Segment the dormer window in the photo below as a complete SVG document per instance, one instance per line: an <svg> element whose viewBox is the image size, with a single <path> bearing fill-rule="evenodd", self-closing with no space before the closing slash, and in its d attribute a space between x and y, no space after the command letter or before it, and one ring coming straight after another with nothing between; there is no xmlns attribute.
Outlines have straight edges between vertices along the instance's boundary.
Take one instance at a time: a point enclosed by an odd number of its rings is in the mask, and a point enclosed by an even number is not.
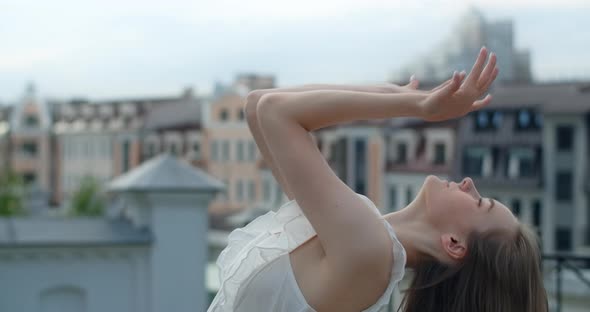
<svg viewBox="0 0 590 312"><path fill-rule="evenodd" d="M517 112L515 123L515 130L535 130L540 128L541 119L539 114L529 109L522 109Z"/></svg>
<svg viewBox="0 0 590 312"><path fill-rule="evenodd" d="M486 130L494 130L500 128L502 122L503 116L501 112L497 111L478 111L475 116L475 130L479 131Z"/></svg>

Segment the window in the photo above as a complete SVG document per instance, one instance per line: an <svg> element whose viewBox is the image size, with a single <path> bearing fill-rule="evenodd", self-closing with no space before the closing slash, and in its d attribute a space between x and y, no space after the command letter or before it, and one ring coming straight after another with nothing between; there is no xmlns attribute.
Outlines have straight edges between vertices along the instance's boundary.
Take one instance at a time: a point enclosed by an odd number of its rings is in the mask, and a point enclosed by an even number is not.
<svg viewBox="0 0 590 312"><path fill-rule="evenodd" d="M33 172L25 172L23 175L23 179L25 184L31 184L35 182L36 180L36 174Z"/></svg>
<svg viewBox="0 0 590 312"><path fill-rule="evenodd" d="M244 161L244 143L242 140L238 140L237 143L237 161Z"/></svg>
<svg viewBox="0 0 590 312"><path fill-rule="evenodd" d="M255 188L255 184L254 180L250 180L248 184L248 197L250 201L254 201L256 198L256 193L255 195L256 190Z"/></svg>
<svg viewBox="0 0 590 312"><path fill-rule="evenodd" d="M407 204L411 203L414 198L413 195L412 187L411 186L407 186L406 193L406 204Z"/></svg>
<svg viewBox="0 0 590 312"><path fill-rule="evenodd" d="M248 150L249 160L251 161L255 161L256 159L256 149L255 142L253 141L249 141L248 144Z"/></svg>
<svg viewBox="0 0 590 312"><path fill-rule="evenodd" d="M199 142L195 142L192 144L192 148L194 153L196 157L196 158L200 158L200 144Z"/></svg>
<svg viewBox="0 0 590 312"><path fill-rule="evenodd" d="M365 139L356 139L354 147L355 147L355 161L353 165L354 167L355 177L354 188L357 193L366 194L367 166L367 161L366 157L367 151L367 145Z"/></svg>
<svg viewBox="0 0 590 312"><path fill-rule="evenodd" d="M559 126L556 128L557 146L558 151L569 151L571 150L573 146L573 142L574 130L572 126Z"/></svg>
<svg viewBox="0 0 590 312"><path fill-rule="evenodd" d="M393 185L391 185L389 191L389 201L390 211L396 211L397 207L397 187Z"/></svg>
<svg viewBox="0 0 590 312"><path fill-rule="evenodd" d="M170 144L170 153L175 156L179 155L179 150L177 145L175 144Z"/></svg>
<svg viewBox="0 0 590 312"><path fill-rule="evenodd" d="M228 113L227 109L221 109L220 114L220 120L223 121L227 121L229 118L229 111Z"/></svg>
<svg viewBox="0 0 590 312"><path fill-rule="evenodd" d="M517 112L515 123L515 130L527 130L536 129L540 128L540 120L539 118L540 114L536 113L530 109L522 109Z"/></svg>
<svg viewBox="0 0 590 312"><path fill-rule="evenodd" d="M35 128L39 126L39 121L37 117L38 116L31 115L27 115L25 118L24 122L25 126L31 128Z"/></svg>
<svg viewBox="0 0 590 312"><path fill-rule="evenodd" d="M557 251L571 251L572 246L571 237L572 232L571 228L565 227L558 227L555 232L555 239L556 247Z"/></svg>
<svg viewBox="0 0 590 312"><path fill-rule="evenodd" d="M230 141L228 140L224 140L223 143L223 151L222 153L224 162L225 161L229 161L230 159Z"/></svg>
<svg viewBox="0 0 590 312"><path fill-rule="evenodd" d="M397 157L396 162L399 164L403 164L407 162L407 144L405 143L398 143L397 146Z"/></svg>
<svg viewBox="0 0 590 312"><path fill-rule="evenodd" d="M535 174L535 167L534 156L530 156L532 157L521 157L519 160L519 173L520 177L533 177Z"/></svg>
<svg viewBox="0 0 590 312"><path fill-rule="evenodd" d="M220 160L219 159L219 144L218 140L214 140L212 141L211 150L211 160L216 161Z"/></svg>
<svg viewBox="0 0 590 312"><path fill-rule="evenodd" d="M503 119L503 115L502 112L496 111L495 111L492 116L492 124L496 129L500 128Z"/></svg>
<svg viewBox="0 0 590 312"><path fill-rule="evenodd" d="M218 198L226 200L227 199L230 192L230 184L228 179L226 178L222 179L222 180L225 187L223 191L218 193L220 197Z"/></svg>
<svg viewBox="0 0 590 312"><path fill-rule="evenodd" d="M487 151L485 148L477 147L469 147L464 150L463 159L463 164L462 162L463 167L464 175L479 176L483 176L483 167L484 157Z"/></svg>
<svg viewBox="0 0 590 312"><path fill-rule="evenodd" d="M475 130L479 131L484 130L493 130L498 129L501 125L503 118L502 112L496 111L478 111L475 116L474 120L475 124L474 126Z"/></svg>
<svg viewBox="0 0 590 312"><path fill-rule="evenodd" d="M437 143L436 145L435 143L434 153L434 164L437 165L441 165L445 164L446 160L445 155L445 145L442 143Z"/></svg>
<svg viewBox="0 0 590 312"><path fill-rule="evenodd" d="M37 154L37 144L34 142L26 142L21 145L21 153L27 157L35 157Z"/></svg>
<svg viewBox="0 0 590 312"><path fill-rule="evenodd" d="M572 201L572 191L573 185L572 176L572 172L568 171L560 171L556 173L556 183L555 196L558 201Z"/></svg>
<svg viewBox="0 0 590 312"><path fill-rule="evenodd" d="M537 128L541 128L543 124L543 117L541 113L535 113L534 117L534 121L535 125Z"/></svg>
<svg viewBox="0 0 590 312"><path fill-rule="evenodd" d="M146 158L150 158L154 156L155 154L155 144L153 143L147 143L147 145Z"/></svg>
<svg viewBox="0 0 590 312"><path fill-rule="evenodd" d="M518 199L513 199L511 205L512 211L514 215L518 218L520 218L521 210L521 201Z"/></svg>
<svg viewBox="0 0 590 312"><path fill-rule="evenodd" d="M536 167L535 151L531 148L521 147L515 147L517 148L512 148L509 152L507 171L507 175L512 178L523 177L534 177L536 173L535 171Z"/></svg>
<svg viewBox="0 0 590 312"><path fill-rule="evenodd" d="M236 183L237 183L236 190L237 194L236 195L236 199L239 200L243 200L244 196L244 184L242 180L243 179L238 179Z"/></svg>
<svg viewBox="0 0 590 312"><path fill-rule="evenodd" d="M541 207L541 201L539 200L535 200L533 203L532 209L533 209L532 213L533 217L533 225L538 228L540 228L542 225L542 217L541 212L542 214Z"/></svg>
<svg viewBox="0 0 590 312"><path fill-rule="evenodd" d="M479 111L477 114L476 125L476 129L484 129L488 127L490 122L489 119L488 113L485 111Z"/></svg>

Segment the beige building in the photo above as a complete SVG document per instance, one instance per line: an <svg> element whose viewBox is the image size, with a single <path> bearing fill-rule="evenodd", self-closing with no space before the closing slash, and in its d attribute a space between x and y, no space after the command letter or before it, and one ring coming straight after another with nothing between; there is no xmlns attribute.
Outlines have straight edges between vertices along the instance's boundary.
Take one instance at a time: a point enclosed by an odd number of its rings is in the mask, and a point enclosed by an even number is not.
<svg viewBox="0 0 590 312"><path fill-rule="evenodd" d="M250 207L258 206L262 196L262 184L261 173L258 167L258 161L260 154L248 127L243 110L245 97L249 91L261 88L274 88L274 80L273 76L259 76L258 75L238 75L232 85L221 90L209 101L203 106L206 126L205 133L207 149L203 151L207 157L207 171L225 183L227 188L225 192L220 194L211 204L210 212L215 215L221 215L238 212Z"/></svg>

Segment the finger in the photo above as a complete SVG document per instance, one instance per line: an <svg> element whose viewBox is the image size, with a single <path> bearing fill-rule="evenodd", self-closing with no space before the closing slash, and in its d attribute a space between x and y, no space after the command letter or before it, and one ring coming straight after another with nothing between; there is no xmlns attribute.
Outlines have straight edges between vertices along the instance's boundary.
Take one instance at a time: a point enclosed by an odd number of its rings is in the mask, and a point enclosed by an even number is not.
<svg viewBox="0 0 590 312"><path fill-rule="evenodd" d="M466 71L464 70L459 73L460 79L462 81L465 79L466 75Z"/></svg>
<svg viewBox="0 0 590 312"><path fill-rule="evenodd" d="M437 86L431 90L431 92L435 92L443 88L449 84L452 80L453 79L449 79L447 80L438 86Z"/></svg>
<svg viewBox="0 0 590 312"><path fill-rule="evenodd" d="M455 92L456 92L460 85L459 74L455 71L453 75L448 84L447 84L439 90L437 91L438 95L438 96L442 97L449 96Z"/></svg>
<svg viewBox="0 0 590 312"><path fill-rule="evenodd" d="M447 80L438 86L432 89L430 92L435 92L445 87L450 83L452 82L453 78L452 76L451 78ZM458 83L462 82L465 77L466 74L465 71L461 71L458 75L459 75L458 81L460 82ZM452 74L454 75L456 72L456 71Z"/></svg>
<svg viewBox="0 0 590 312"><path fill-rule="evenodd" d="M497 76L498 76L499 70L497 67L495 67L492 73L492 75L486 84L483 86L482 91L483 92L484 92L489 89L490 85L494 82Z"/></svg>
<svg viewBox="0 0 590 312"><path fill-rule="evenodd" d="M487 57L487 49L484 47L482 47L469 75L467 76L466 83L468 83L475 86L475 82L478 80L481 73Z"/></svg>
<svg viewBox="0 0 590 312"><path fill-rule="evenodd" d="M477 82L476 87L480 89L481 89L487 84L491 77L493 73L494 67L495 69L497 59L495 53L491 53L488 62L485 67L482 73Z"/></svg>
<svg viewBox="0 0 590 312"><path fill-rule="evenodd" d="M415 75L412 75L410 78L410 79L409 83L404 86L413 89L417 89L419 85L419 81L416 79Z"/></svg>
<svg viewBox="0 0 590 312"><path fill-rule="evenodd" d="M489 93L486 97L480 100L475 101L471 108L471 111L476 111L481 109L487 106L491 103L492 97L491 93L490 95Z"/></svg>

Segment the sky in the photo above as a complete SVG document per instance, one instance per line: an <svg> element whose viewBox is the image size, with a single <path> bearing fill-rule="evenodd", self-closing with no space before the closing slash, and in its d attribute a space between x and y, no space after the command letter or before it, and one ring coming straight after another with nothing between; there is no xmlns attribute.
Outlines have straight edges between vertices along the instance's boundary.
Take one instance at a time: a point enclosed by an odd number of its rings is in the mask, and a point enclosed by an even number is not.
<svg viewBox="0 0 590 312"><path fill-rule="evenodd" d="M229 84L238 73L275 74L279 86L313 83L380 83L386 81L394 71L432 50L444 38L452 35L451 31L460 16L471 6L477 6L488 20L511 19L515 22L515 47L531 49L533 76L539 80L590 79L590 0L412 0L303 0L291 1L269 0L237 0L147 1L126 0L76 1L0 0L0 103L12 103L21 96L28 82L33 82L40 95L47 98L71 98L108 99L112 98L179 95L185 87L193 87L197 93L208 93L217 80Z"/></svg>

